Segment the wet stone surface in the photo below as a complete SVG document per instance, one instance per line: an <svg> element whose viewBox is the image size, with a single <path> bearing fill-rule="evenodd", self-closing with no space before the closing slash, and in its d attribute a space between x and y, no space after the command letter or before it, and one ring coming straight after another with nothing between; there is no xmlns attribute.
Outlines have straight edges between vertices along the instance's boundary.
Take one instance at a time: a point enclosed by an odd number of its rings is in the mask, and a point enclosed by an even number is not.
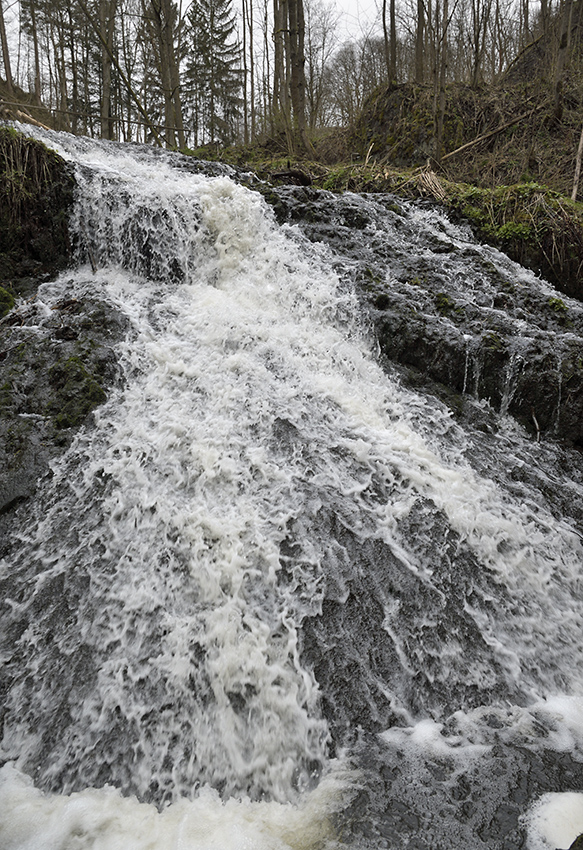
<svg viewBox="0 0 583 850"><path fill-rule="evenodd" d="M571 445L583 445L583 304L558 293L548 284L492 248L475 243L468 229L448 223L429 207L404 203L392 196L334 195L326 191L288 186L265 193L279 221L296 224L309 239L326 245L340 274L355 283L374 328L382 354L391 361L413 368L456 393L487 400L497 412L512 414L533 436L564 440Z"/></svg>
<svg viewBox="0 0 583 850"><path fill-rule="evenodd" d="M125 333L126 321L110 306L90 297L60 299L50 306L33 297L28 301L21 301L0 321L0 529L9 527L11 511L34 493L40 480L49 473L49 462L69 445L78 427L88 422L92 410L106 399L108 389L119 377L114 346Z"/></svg>

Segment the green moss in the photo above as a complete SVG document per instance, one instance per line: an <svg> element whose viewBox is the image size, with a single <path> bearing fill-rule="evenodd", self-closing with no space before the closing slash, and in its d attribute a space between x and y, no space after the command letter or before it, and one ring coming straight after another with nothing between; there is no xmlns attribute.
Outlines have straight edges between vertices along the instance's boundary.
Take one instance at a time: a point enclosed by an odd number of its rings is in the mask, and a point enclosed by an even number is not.
<svg viewBox="0 0 583 850"><path fill-rule="evenodd" d="M349 183L352 171L351 166L343 166L336 169L331 169L323 182L323 188L332 191L341 191L346 189Z"/></svg>
<svg viewBox="0 0 583 850"><path fill-rule="evenodd" d="M489 351L501 352L506 350L506 345L502 338L494 331L486 333L483 339L484 339L485 348Z"/></svg>
<svg viewBox="0 0 583 850"><path fill-rule="evenodd" d="M548 305L559 318L566 318L568 311L568 307L561 298L555 297L550 297L548 300Z"/></svg>
<svg viewBox="0 0 583 850"><path fill-rule="evenodd" d="M383 283L383 279L374 270L369 267L365 267L361 273L361 285L363 289L370 291L374 291Z"/></svg>
<svg viewBox="0 0 583 850"><path fill-rule="evenodd" d="M0 288L0 318L3 318L14 306L15 300L12 294L7 290L1 287Z"/></svg>
<svg viewBox="0 0 583 850"><path fill-rule="evenodd" d="M10 459L10 466L18 465L20 456L26 449L31 429L30 422L25 420L14 424L7 429L5 437L5 450Z"/></svg>
<svg viewBox="0 0 583 850"><path fill-rule="evenodd" d="M503 241L512 240L529 240L535 235L531 226L517 221L512 221L508 222L493 230L491 235Z"/></svg>
<svg viewBox="0 0 583 850"><path fill-rule="evenodd" d="M49 381L55 391L55 396L48 406L47 411L53 418L54 423L57 429L74 427L80 424L92 409L105 401L106 397L105 391L76 355L65 360L59 361L49 369Z"/></svg>
<svg viewBox="0 0 583 850"><path fill-rule="evenodd" d="M445 316L449 315L453 312L457 313L461 312L461 308L457 306L450 296L443 292L438 292L435 297L435 302L437 310L441 315Z"/></svg>
<svg viewBox="0 0 583 850"><path fill-rule="evenodd" d="M381 293L375 298L374 303L375 307L380 310L386 310L390 304L390 300L389 296L385 293Z"/></svg>

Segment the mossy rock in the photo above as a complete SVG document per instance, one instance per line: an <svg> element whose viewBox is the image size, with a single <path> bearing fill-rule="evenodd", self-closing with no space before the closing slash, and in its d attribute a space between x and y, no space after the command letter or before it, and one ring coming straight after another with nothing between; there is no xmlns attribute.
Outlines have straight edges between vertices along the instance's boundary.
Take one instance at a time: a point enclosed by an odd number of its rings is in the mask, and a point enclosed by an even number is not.
<svg viewBox="0 0 583 850"><path fill-rule="evenodd" d="M51 460L61 454L73 440L78 427L91 427L91 412L105 400L110 387L121 379L114 343L122 338L127 328L127 320L111 306L90 297L57 301L48 314L36 301L21 301L0 325L0 556L13 511L34 494L38 484L47 473Z"/></svg>
<svg viewBox="0 0 583 850"><path fill-rule="evenodd" d="M67 359L59 361L50 368L48 375L49 381L56 395L47 407L47 412L52 415L57 429L75 427L80 424L94 408L105 401L106 394L103 388L85 366L78 356L72 356Z"/></svg>
<svg viewBox="0 0 583 850"><path fill-rule="evenodd" d="M443 181L447 191L446 205L454 216L468 221L479 238L502 249L513 259L543 275L564 293L583 300L583 280L580 273L580 258L583 254L583 207L546 187L533 182L487 189L463 184L453 184ZM548 304L556 315L566 317L559 298Z"/></svg>
<svg viewBox="0 0 583 850"><path fill-rule="evenodd" d="M14 307L15 301L14 296L6 289L0 286L0 318L3 318Z"/></svg>
<svg viewBox="0 0 583 850"><path fill-rule="evenodd" d="M18 279L33 275L47 277L55 274L66 266L70 258L71 248L68 227L69 210L73 200L74 181L70 167L62 158L38 141L29 138L4 125L0 130L0 280L11 279L16 294L18 294Z"/></svg>

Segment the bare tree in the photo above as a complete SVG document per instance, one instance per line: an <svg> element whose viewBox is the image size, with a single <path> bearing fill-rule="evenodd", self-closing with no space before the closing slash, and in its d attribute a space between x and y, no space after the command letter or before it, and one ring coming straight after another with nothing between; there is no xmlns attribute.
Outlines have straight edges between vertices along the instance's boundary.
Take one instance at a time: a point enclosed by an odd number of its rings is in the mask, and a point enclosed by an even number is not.
<svg viewBox="0 0 583 850"><path fill-rule="evenodd" d="M101 136L105 139L114 139L114 125L111 107L111 86L115 20L117 0L99 0L99 24L101 39L101 49L100 53L101 65L101 81L102 85L100 117L101 125Z"/></svg>
<svg viewBox="0 0 583 850"><path fill-rule="evenodd" d="M326 85L325 72L337 42L336 34L338 19L338 14L333 5L315 0L311 0L306 5L306 80L307 112L308 124L311 132L318 126L325 126L330 122L331 113L329 101L326 97Z"/></svg>
<svg viewBox="0 0 583 850"><path fill-rule="evenodd" d="M13 92L13 79L10 60L3 8L4 0L0 0L0 39L2 50L5 75L7 90L11 95Z"/></svg>
<svg viewBox="0 0 583 850"><path fill-rule="evenodd" d="M253 0L242 0L242 50L243 72L243 102L244 138L246 145L249 141L249 136L254 139L256 131L255 86L255 65Z"/></svg>
<svg viewBox="0 0 583 850"><path fill-rule="evenodd" d="M186 146L184 131L180 90L180 83L176 50L177 16L176 9L171 0L150 0L149 5L144 7L145 18L149 24L151 40L155 55L163 92L164 102L165 133L167 145L173 148Z"/></svg>
<svg viewBox="0 0 583 850"><path fill-rule="evenodd" d="M471 0L471 23L472 27L471 32L470 50L471 56L471 83L472 87L476 88L481 80L483 59L486 51L488 30L492 7L492 0Z"/></svg>
<svg viewBox="0 0 583 850"><path fill-rule="evenodd" d="M556 121L560 121L562 117L563 106L562 97L563 77L568 58L570 48L573 12L573 0L562 0L560 12L561 28L561 35L557 57L554 76L554 117Z"/></svg>
<svg viewBox="0 0 583 850"><path fill-rule="evenodd" d="M306 93L305 66L305 22L303 6L303 0L287 0L288 9L289 59L290 74L289 79L290 92L293 111L294 147L300 146L304 151L312 151L312 146L307 134L305 99Z"/></svg>
<svg viewBox="0 0 583 850"><path fill-rule="evenodd" d="M397 81L397 48L396 17L395 0L388 0L389 6L389 21L387 24L387 0L383 0L382 9L382 19L387 80L389 85Z"/></svg>
<svg viewBox="0 0 583 850"><path fill-rule="evenodd" d="M384 40L365 37L358 42L347 41L337 50L329 64L326 75L328 95L333 104L336 124L351 125L356 121L369 94L378 86L386 80L386 72L384 46Z"/></svg>
<svg viewBox="0 0 583 850"><path fill-rule="evenodd" d="M423 83L424 77L425 37L425 31L426 13L424 0L417 0L417 8L415 38L415 82L419 84Z"/></svg>
<svg viewBox="0 0 583 850"><path fill-rule="evenodd" d="M289 49L286 49L289 42L288 17L288 0L273 0L273 39L274 43L273 66L272 109L274 128L278 133L285 133L288 149L293 151L293 142L291 112L291 103L288 84L289 78Z"/></svg>

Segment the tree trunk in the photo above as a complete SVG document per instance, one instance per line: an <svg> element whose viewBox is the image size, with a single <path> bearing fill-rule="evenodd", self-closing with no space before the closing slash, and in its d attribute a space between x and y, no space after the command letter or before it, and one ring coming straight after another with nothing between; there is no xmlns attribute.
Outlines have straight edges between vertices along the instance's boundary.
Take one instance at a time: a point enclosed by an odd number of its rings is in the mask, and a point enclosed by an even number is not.
<svg viewBox="0 0 583 850"><path fill-rule="evenodd" d="M424 46L425 24L425 9L423 0L417 0L417 18L415 40L415 82L422 85L424 78Z"/></svg>
<svg viewBox="0 0 583 850"><path fill-rule="evenodd" d="M395 83L397 82L397 44L396 21L396 15L395 0L390 0L389 14L390 16L390 71L389 78L390 82Z"/></svg>
<svg viewBox="0 0 583 850"><path fill-rule="evenodd" d="M570 44L570 37L572 21L573 5L572 0L567 0L567 4L562 8L562 31L555 70L554 89L554 106L553 115L556 122L561 120L563 111L562 92L563 79L564 71L567 61Z"/></svg>
<svg viewBox="0 0 583 850"><path fill-rule="evenodd" d="M247 7L247 21L249 36L249 41L248 45L249 53L249 86L250 116L251 120L250 133L252 141L255 137L256 133L255 89L254 31L253 0L248 0Z"/></svg>
<svg viewBox="0 0 583 850"><path fill-rule="evenodd" d="M102 87L100 117L101 125L101 137L105 139L114 139L114 125L112 117L111 98L112 64L113 48L114 26L116 10L116 0L99 0L99 22L101 46L101 67Z"/></svg>
<svg viewBox="0 0 583 850"><path fill-rule="evenodd" d="M548 0L541 0L540 13L540 23L542 32L545 33L548 31L550 18L549 11L549 4Z"/></svg>
<svg viewBox="0 0 583 850"><path fill-rule="evenodd" d="M290 81L290 92L293 110L294 142L294 148L298 144L306 151L313 151L311 143L308 138L307 131L305 109L305 53L304 49L305 23L303 9L303 0L288 0Z"/></svg>
<svg viewBox="0 0 583 850"><path fill-rule="evenodd" d="M40 57L38 33L36 17L36 13L35 0L30 0L30 14L34 56L34 100L37 105L41 107L41 84Z"/></svg>
<svg viewBox="0 0 583 850"><path fill-rule="evenodd" d="M287 140L288 150L293 152L293 143L291 127L291 108L289 96L285 46L287 27L287 0L274 0L274 64L273 87L273 104L272 108L274 127L277 133L284 132Z"/></svg>
<svg viewBox="0 0 583 850"><path fill-rule="evenodd" d="M583 154L583 128L582 128L577 152L576 159L576 165L574 177L573 186L571 198L575 202L577 198Z"/></svg>
<svg viewBox="0 0 583 850"><path fill-rule="evenodd" d="M174 41L175 15L172 5L171 0L151 0L151 6L153 14L151 19L154 27L154 33L158 55L160 77L164 96L166 135L167 145L172 148L177 148L177 135L179 147L185 147L185 142L180 93L180 86Z"/></svg>
<svg viewBox="0 0 583 850"><path fill-rule="evenodd" d="M386 68L387 80L388 84L390 85L392 81L391 76L390 46L389 39L389 35L387 19L387 0L383 0L382 7L382 20L383 32L384 54Z"/></svg>
<svg viewBox="0 0 583 850"><path fill-rule="evenodd" d="M54 59L55 62L57 107L59 117L58 124L59 128L70 132L71 128L69 119L68 100L67 80L64 47L65 36L62 25L62 21L54 23L52 35Z"/></svg>
<svg viewBox="0 0 583 850"><path fill-rule="evenodd" d="M448 0L444 0L442 18L439 22L439 3L436 7L436 30L439 35L434 86L434 111L436 128L435 139L435 159L439 164L442 156L446 94L445 89L447 65L447 40L448 18Z"/></svg>
<svg viewBox="0 0 583 850"><path fill-rule="evenodd" d="M13 93L13 80L10 62L7 37L6 33L3 9L3 0L0 0L0 39L2 50L7 91L11 96Z"/></svg>
<svg viewBox="0 0 583 850"><path fill-rule="evenodd" d="M78 68L75 32L75 26L72 13L71 4L69 1L67 8L69 31L69 47L71 74L72 93L71 110L71 117L72 133L78 134L79 116L79 91Z"/></svg>
<svg viewBox="0 0 583 850"><path fill-rule="evenodd" d="M247 5L250 0L242 0L242 43L243 71L243 112L244 134L244 143L246 146L249 142L249 128L248 123L249 111L248 88L247 48Z"/></svg>

